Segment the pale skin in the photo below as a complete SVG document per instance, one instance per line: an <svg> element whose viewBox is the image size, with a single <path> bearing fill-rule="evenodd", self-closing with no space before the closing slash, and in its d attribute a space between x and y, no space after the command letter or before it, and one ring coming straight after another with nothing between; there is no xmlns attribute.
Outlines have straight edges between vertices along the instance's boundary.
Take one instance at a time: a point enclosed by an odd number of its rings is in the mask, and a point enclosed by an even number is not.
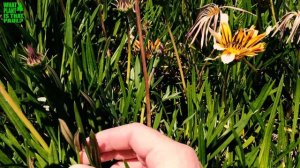
<svg viewBox="0 0 300 168"><path fill-rule="evenodd" d="M126 161L130 168L202 168L201 163L200 163L194 150L190 147L186 145L176 142L164 135L153 129L137 123L130 124L105 130L100 132L96 134L96 138L101 152L101 161L103 162L113 160L113 159L118 161L110 168L125 168L124 161ZM74 165L70 168L92 168L92 167L85 165L89 163L86 155L83 150L81 154L82 165Z"/></svg>

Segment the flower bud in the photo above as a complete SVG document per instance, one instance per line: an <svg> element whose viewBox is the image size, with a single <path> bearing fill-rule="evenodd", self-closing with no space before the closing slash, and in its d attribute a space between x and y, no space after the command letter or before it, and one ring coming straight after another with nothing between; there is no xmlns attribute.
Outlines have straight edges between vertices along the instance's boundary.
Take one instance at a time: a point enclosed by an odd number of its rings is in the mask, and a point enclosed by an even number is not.
<svg viewBox="0 0 300 168"><path fill-rule="evenodd" d="M26 62L26 64L30 67L36 67L42 65L43 65L44 59L45 57L41 54L36 52L34 48L30 45L27 45L27 47L25 49L27 57L25 58Z"/></svg>
<svg viewBox="0 0 300 168"><path fill-rule="evenodd" d="M126 12L131 9L132 9L134 5L134 1L132 0L116 0L116 4L113 4L118 8L116 9L122 12Z"/></svg>

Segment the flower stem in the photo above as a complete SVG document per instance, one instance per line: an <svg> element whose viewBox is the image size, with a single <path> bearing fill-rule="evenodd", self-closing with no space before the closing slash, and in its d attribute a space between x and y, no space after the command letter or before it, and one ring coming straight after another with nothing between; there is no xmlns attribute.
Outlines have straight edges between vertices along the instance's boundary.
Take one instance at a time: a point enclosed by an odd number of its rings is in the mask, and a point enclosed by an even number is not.
<svg viewBox="0 0 300 168"><path fill-rule="evenodd" d="M205 62L201 69L200 73L198 74L199 82L197 85L197 89L200 88L201 88L201 87L203 83L202 84L202 79L205 69L209 62L209 60L205 60ZM215 50L214 48L208 57L209 59L211 57ZM218 58L217 56L216 58Z"/></svg>
<svg viewBox="0 0 300 168"><path fill-rule="evenodd" d="M99 14L97 15L99 15L101 27L104 35L107 40L107 35L105 26L104 21L105 20L103 12L103 8L100 7L99 12ZM97 0L97 5L99 5L101 3L100 0Z"/></svg>
<svg viewBox="0 0 300 168"><path fill-rule="evenodd" d="M171 31L169 24L167 24L168 31L173 45L176 57L179 70L181 78L183 89L185 94L186 90L186 85L184 75L182 68L181 62L178 52L174 38L174 37Z"/></svg>
<svg viewBox="0 0 300 168"><path fill-rule="evenodd" d="M150 94L149 87L148 76L146 64L146 60L144 46L142 31L141 22L141 18L139 4L139 0L135 0L135 4L136 18L137 27L140 44L140 48L142 63L142 67L145 81L146 102L147 121L147 126L151 127L151 117L150 100Z"/></svg>
<svg viewBox="0 0 300 168"><path fill-rule="evenodd" d="M128 55L127 68L126 83L128 84L129 82L131 65L131 43L130 30L129 21L128 24L128 35L127 39L128 47Z"/></svg>
<svg viewBox="0 0 300 168"><path fill-rule="evenodd" d="M256 73L257 73L257 69L248 61L244 58L242 60Z"/></svg>
<svg viewBox="0 0 300 168"><path fill-rule="evenodd" d="M31 123L26 117L22 111L21 110L19 106L15 103L11 97L6 91L3 85L0 82L0 93L19 118L29 130L32 134L35 139L36 137L36 139L47 152L49 152L49 147L41 136Z"/></svg>
<svg viewBox="0 0 300 168"><path fill-rule="evenodd" d="M274 26L276 23L276 19L274 7L273 0L270 0L270 4L272 16L272 21Z"/></svg>

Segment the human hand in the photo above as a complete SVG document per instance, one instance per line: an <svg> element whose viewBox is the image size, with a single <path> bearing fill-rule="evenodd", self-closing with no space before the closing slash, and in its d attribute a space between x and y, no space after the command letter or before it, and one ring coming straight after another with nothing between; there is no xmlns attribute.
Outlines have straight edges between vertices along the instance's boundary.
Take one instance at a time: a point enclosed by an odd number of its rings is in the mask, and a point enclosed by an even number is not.
<svg viewBox="0 0 300 168"><path fill-rule="evenodd" d="M201 164L198 159L194 150L190 147L172 140L166 136L153 129L138 123L130 124L105 130L100 132L96 134L96 137L101 154L101 161L103 162L113 160L119 160L110 168L124 168L125 166L124 161L126 161L130 168L202 168ZM89 162L87 157L84 151L81 154L81 160L83 164L88 164ZM91 168L90 166L84 165L74 165L69 168Z"/></svg>

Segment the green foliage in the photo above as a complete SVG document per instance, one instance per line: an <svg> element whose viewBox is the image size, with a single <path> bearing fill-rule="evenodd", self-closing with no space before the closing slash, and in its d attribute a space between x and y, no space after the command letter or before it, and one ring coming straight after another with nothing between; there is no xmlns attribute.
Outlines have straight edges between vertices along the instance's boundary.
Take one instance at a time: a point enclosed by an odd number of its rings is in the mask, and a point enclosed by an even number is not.
<svg viewBox="0 0 300 168"><path fill-rule="evenodd" d="M23 5L25 21L21 24L4 24L0 19L0 80L14 103L19 107L29 122L24 122L23 118L16 114L15 110L1 92L0 97L0 166L25 167L42 167L62 165L66 167L72 164L80 162L78 154L85 137L89 136L93 140L95 136L93 132L132 122L145 122L145 84L141 67L140 54L132 50L132 57L128 60L128 48L134 48L134 43L127 47L129 37L131 42L137 39L135 15L133 11L121 12L115 9L114 1L86 0L73 1L51 0L26 1L20 0ZM195 149L202 164L206 167L298 167L300 162L299 116L300 96L300 49L296 43L286 43L276 35L265 39L267 47L265 52L247 60L256 70L250 67L244 62L234 62L225 66L220 60L206 62L205 58L217 54L213 49L213 41L209 42L207 47L200 49L200 40L190 46L186 35L196 19L199 8L210 3L237 7L256 14L256 16L227 9L230 25L235 30L256 25L257 29L262 32L290 10L299 9L299 1L273 1L273 9L269 1L246 1L176 0L168 1L148 0L141 3L143 33L146 41L160 39L164 47L162 54L154 53L147 61L148 74L152 77L150 81L151 101L153 128L158 129L177 141L188 144ZM35 68L28 66L22 56L28 57L24 48L30 43L37 52L46 56L46 64ZM167 26L169 23L181 61L186 84L186 91L182 86L182 81L178 68L178 64ZM90 154L91 163L95 166L101 167L98 161L100 154L96 147L96 141L85 147ZM37 138L28 127L30 122L42 138ZM130 71L128 80L126 75L128 62ZM44 148L40 140L45 141L49 149ZM133 38L128 36L128 30L132 31Z"/></svg>

